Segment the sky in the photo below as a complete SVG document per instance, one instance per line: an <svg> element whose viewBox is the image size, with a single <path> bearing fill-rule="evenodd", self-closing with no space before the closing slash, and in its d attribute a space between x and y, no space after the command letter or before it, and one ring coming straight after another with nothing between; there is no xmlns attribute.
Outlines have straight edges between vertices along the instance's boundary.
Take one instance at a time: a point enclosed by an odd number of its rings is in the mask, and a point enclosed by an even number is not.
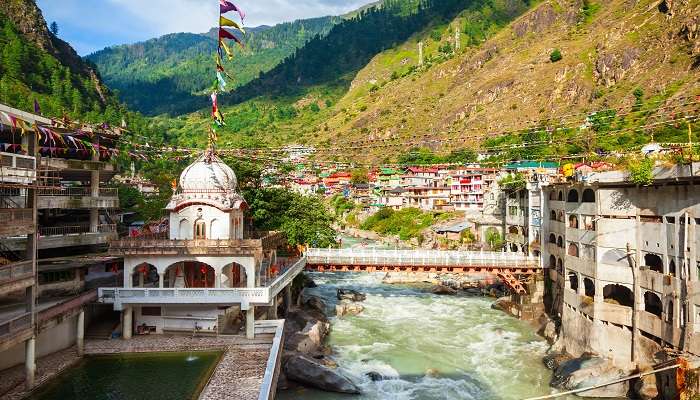
<svg viewBox="0 0 700 400"><path fill-rule="evenodd" d="M71 44L80 55L84 56L109 46L132 43L158 37L169 33L186 32L203 33L217 24L219 2L215 0L37 0L48 25L55 21L59 27L59 37ZM247 13L245 26L273 25L282 22L305 18L344 14L371 2L371 0L239 0L233 1Z"/></svg>

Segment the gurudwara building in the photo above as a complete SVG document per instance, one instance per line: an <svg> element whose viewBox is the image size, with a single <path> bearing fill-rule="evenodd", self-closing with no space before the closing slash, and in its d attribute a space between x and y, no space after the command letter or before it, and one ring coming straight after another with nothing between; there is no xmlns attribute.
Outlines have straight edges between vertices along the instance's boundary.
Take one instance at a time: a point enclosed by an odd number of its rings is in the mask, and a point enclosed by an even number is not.
<svg viewBox="0 0 700 400"><path fill-rule="evenodd" d="M110 243L110 253L124 257L124 287L116 289L106 288L100 290L100 301L114 304L114 309L122 312L122 336L127 339L133 334L169 333L234 334L244 326L248 337L254 337L254 322L256 317L276 318L280 299L286 292L285 305L289 305L291 280L305 267L303 259L291 257L277 257L278 249L284 249L286 242L284 235L274 232L253 232L246 229L244 214L248 204L237 190L237 180L234 172L211 151L207 151L181 173L177 189L166 208L169 215L169 227L167 232L148 234L118 240Z"/></svg>

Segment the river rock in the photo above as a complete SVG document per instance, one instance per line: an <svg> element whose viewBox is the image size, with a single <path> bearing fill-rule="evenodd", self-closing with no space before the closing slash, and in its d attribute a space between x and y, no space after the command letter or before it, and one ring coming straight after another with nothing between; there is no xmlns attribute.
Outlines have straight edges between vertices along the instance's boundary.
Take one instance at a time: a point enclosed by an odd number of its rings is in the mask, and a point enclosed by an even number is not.
<svg viewBox="0 0 700 400"><path fill-rule="evenodd" d="M366 295L359 292L355 290L347 289L337 289L337 300L347 300L351 301L356 302L364 301L366 299Z"/></svg>
<svg viewBox="0 0 700 400"><path fill-rule="evenodd" d="M327 391L350 394L361 394L360 390L348 377L344 376L336 370L330 368L308 357L301 355L295 355L288 358L285 364L284 369L287 379L293 380L302 384Z"/></svg>
<svg viewBox="0 0 700 400"><path fill-rule="evenodd" d="M437 285L432 289L432 293L434 294L441 295L453 295L457 293L457 290L454 289L448 286L441 285Z"/></svg>
<svg viewBox="0 0 700 400"><path fill-rule="evenodd" d="M305 298L303 302L304 306L318 311L322 313L325 313L327 306L323 299L319 297L310 295L308 296L304 295Z"/></svg>
<svg viewBox="0 0 700 400"><path fill-rule="evenodd" d="M289 312L285 321L285 351L300 352L308 354L315 353L322 349L323 344L330 330L330 325L324 314L316 310L300 309Z"/></svg>
<svg viewBox="0 0 700 400"><path fill-rule="evenodd" d="M385 379L384 376L377 372L371 371L365 374L374 382L379 381L381 381Z"/></svg>
<svg viewBox="0 0 700 400"><path fill-rule="evenodd" d="M439 376L439 372L438 370L434 368L429 368L431 369L426 370L425 375L427 377L433 378L437 378Z"/></svg>
<svg viewBox="0 0 700 400"><path fill-rule="evenodd" d="M543 358L543 363L545 367L553 371L558 369L560 365L564 363L573 359L574 357L565 352L551 352Z"/></svg>
<svg viewBox="0 0 700 400"><path fill-rule="evenodd" d="M558 339L557 327L556 323L545 313L542 313L539 318L538 322L540 326L538 333L547 340L550 345L554 343Z"/></svg>
<svg viewBox="0 0 700 400"><path fill-rule="evenodd" d="M340 318L346 315L359 315L364 309L363 305L346 301L342 301L340 304L336 305L336 316Z"/></svg>
<svg viewBox="0 0 700 400"><path fill-rule="evenodd" d="M592 356L582 356L562 363L555 371L550 384L554 387L563 390L572 390L585 388L613 381L623 377L629 376L630 373L619 368L613 365L611 361L600 357ZM622 398L626 397L629 391L629 382L624 382L576 394L581 397L585 397Z"/></svg>
<svg viewBox="0 0 700 400"><path fill-rule="evenodd" d="M636 381L634 386L634 390L638 397L643 400L653 400L659 396L656 377L653 373L642 377ZM645 372L652 369L648 367L646 370L642 370L641 372Z"/></svg>

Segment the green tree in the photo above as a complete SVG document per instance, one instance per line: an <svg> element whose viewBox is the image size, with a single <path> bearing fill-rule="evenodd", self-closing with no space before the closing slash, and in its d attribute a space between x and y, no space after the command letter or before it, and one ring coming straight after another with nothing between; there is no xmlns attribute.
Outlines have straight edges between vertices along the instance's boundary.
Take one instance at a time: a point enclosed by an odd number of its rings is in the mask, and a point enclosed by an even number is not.
<svg viewBox="0 0 700 400"><path fill-rule="evenodd" d="M356 184L365 184L369 182L369 175L368 177L369 171L365 168L357 168L352 171L351 176L351 183Z"/></svg>
<svg viewBox="0 0 700 400"><path fill-rule="evenodd" d="M563 56L560 50L559 49L555 49L550 55L550 61L553 63L557 62L563 59Z"/></svg>
<svg viewBox="0 0 700 400"><path fill-rule="evenodd" d="M53 21L50 26L50 30L51 32L54 36L58 36L59 31L59 27L56 21Z"/></svg>
<svg viewBox="0 0 700 400"><path fill-rule="evenodd" d="M505 243L502 236L496 228L489 228L486 233L486 242L492 250L497 251L501 251Z"/></svg>

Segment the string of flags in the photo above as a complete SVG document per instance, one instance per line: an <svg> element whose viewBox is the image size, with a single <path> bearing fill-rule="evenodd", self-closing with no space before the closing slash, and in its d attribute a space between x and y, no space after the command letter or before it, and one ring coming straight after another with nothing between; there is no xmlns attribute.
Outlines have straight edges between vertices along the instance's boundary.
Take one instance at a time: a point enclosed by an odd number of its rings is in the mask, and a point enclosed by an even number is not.
<svg viewBox="0 0 700 400"><path fill-rule="evenodd" d="M225 126L225 121L218 105L218 93L227 91L228 84L227 80L234 80L225 70L223 61L225 57L230 61L234 59L234 54L231 48L226 41L231 40L235 42L239 47L244 48L244 45L240 38L227 29L231 29L245 36L245 30L243 26L243 22L245 18L245 14L242 9L231 2L227 0L219 0L220 11L219 16L218 45L215 56L216 68L216 78L211 96L212 106L212 114L213 122L209 137L210 143L215 143L217 139L216 131L216 127ZM240 19L240 23L226 17L226 13L236 12Z"/></svg>

